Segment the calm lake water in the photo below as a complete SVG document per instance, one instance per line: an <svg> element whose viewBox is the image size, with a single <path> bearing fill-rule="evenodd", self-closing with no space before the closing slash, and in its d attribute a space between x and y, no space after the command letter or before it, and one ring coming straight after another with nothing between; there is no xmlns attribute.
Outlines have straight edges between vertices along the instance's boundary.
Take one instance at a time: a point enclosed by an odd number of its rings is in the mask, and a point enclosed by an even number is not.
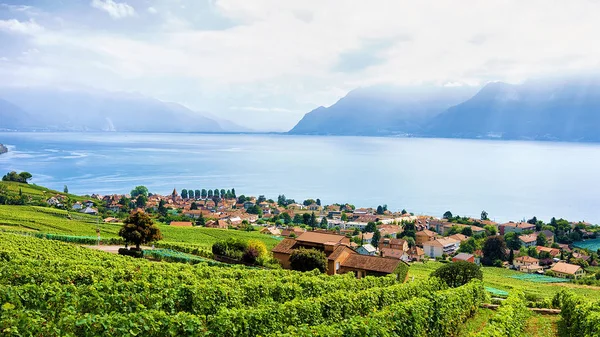
<svg viewBox="0 0 600 337"><path fill-rule="evenodd" d="M0 142L9 146L10 152L0 156L0 172L26 170L34 175L33 183L61 190L66 183L72 193L83 194L127 193L136 185L146 185L153 193L168 194L174 189L235 188L238 194L263 195L275 199L279 193L300 201L306 198L320 198L324 203L347 202L362 206L386 204L393 210L405 208L409 211L440 216L447 210L459 215L478 216L484 208L495 221L518 220L534 216L547 221L553 216L600 223L600 144L587 144L435 139L303 136L118 133L0 133Z"/></svg>

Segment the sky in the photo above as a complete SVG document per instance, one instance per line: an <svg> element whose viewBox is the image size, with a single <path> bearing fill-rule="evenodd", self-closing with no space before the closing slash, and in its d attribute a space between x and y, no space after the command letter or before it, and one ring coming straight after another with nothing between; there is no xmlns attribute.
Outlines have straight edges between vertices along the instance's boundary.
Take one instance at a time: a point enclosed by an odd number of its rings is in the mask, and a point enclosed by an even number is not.
<svg viewBox="0 0 600 337"><path fill-rule="evenodd" d="M0 86L48 86L134 92L168 101L178 102L196 111L205 111L260 131L282 131L290 129L304 114L319 106L330 106L354 88L375 85L478 85L497 80L517 83L531 77L569 72L596 71L600 68L600 0L377 0L92 0L88 1L48 0L14 1L0 0Z"/></svg>

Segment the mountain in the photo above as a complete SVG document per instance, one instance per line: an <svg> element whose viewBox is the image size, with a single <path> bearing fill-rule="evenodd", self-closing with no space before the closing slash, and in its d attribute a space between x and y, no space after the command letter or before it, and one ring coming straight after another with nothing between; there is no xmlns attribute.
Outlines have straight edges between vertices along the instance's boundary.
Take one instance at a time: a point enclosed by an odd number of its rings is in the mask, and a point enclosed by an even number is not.
<svg viewBox="0 0 600 337"><path fill-rule="evenodd" d="M379 135L412 134L421 132L421 126L434 116L472 96L478 88L457 86L428 86L406 87L376 86L375 87L361 88L352 91L333 105L329 107L320 107L306 114L302 119L289 133L296 134L364 135Z"/></svg>
<svg viewBox="0 0 600 337"><path fill-rule="evenodd" d="M136 94L107 92L96 90L70 90L39 88L0 88L0 120L0 128L23 130L76 131L122 131L155 132L220 132L225 131L218 122L193 111L179 104L166 102Z"/></svg>
<svg viewBox="0 0 600 337"><path fill-rule="evenodd" d="M25 126L30 119L29 115L19 107L5 100L0 99L0 130L5 129L17 129Z"/></svg>
<svg viewBox="0 0 600 337"><path fill-rule="evenodd" d="M431 120L425 129L424 135L435 137L523 139L569 141L600 141L600 83L600 77L579 77L574 78L528 81L520 85L513 85L500 82L490 83L483 88L472 98L448 109Z"/></svg>

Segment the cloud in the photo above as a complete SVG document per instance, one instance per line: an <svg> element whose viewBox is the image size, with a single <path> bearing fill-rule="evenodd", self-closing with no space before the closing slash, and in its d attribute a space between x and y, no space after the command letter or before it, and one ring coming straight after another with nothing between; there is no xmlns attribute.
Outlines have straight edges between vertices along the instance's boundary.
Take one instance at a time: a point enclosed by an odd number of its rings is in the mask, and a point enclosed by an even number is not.
<svg viewBox="0 0 600 337"><path fill-rule="evenodd" d="M272 112L293 113L298 113L298 111L294 111L289 109L284 108L270 107L258 107L246 106L240 107L236 106L232 106L228 109L235 110L243 110L257 112Z"/></svg>
<svg viewBox="0 0 600 337"><path fill-rule="evenodd" d="M134 16L136 15L135 9L131 6L126 3L119 3L112 0L94 0L90 3L92 7L102 10L106 12L114 19L119 19Z"/></svg>
<svg viewBox="0 0 600 337"><path fill-rule="evenodd" d="M4 31L14 33L28 35L33 35L43 31L43 27L38 24L33 20L31 19L28 21L20 21L16 19L10 19L8 20L0 20L0 31Z"/></svg>
<svg viewBox="0 0 600 337"><path fill-rule="evenodd" d="M154 14L158 13L157 9L153 7L148 7L147 10L149 13Z"/></svg>

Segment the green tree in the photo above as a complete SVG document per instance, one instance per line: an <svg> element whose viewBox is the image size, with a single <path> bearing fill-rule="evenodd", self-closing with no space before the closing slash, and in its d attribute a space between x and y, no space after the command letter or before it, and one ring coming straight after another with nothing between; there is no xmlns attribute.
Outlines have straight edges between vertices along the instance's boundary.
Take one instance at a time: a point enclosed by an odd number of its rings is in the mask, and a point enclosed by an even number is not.
<svg viewBox="0 0 600 337"><path fill-rule="evenodd" d="M443 218L446 219L451 219L453 216L451 212L450 211L446 211L443 215Z"/></svg>
<svg viewBox="0 0 600 337"><path fill-rule="evenodd" d="M317 227L317 223L315 214L313 211L310 216L308 225L313 228Z"/></svg>
<svg viewBox="0 0 600 337"><path fill-rule="evenodd" d="M235 188L232 188L231 190L232 198L236 198L236 193Z"/></svg>
<svg viewBox="0 0 600 337"><path fill-rule="evenodd" d="M182 189L181 192L181 197L184 199L188 199L188 190L186 189Z"/></svg>
<svg viewBox="0 0 600 337"><path fill-rule="evenodd" d="M282 218L285 224L290 224L292 221L292 219L289 213L285 212L283 213L281 213L280 218Z"/></svg>
<svg viewBox="0 0 600 337"><path fill-rule="evenodd" d="M342 212L341 216L341 220L345 222L349 221L348 220L348 217L346 213L344 212Z"/></svg>
<svg viewBox="0 0 600 337"><path fill-rule="evenodd" d="M516 250L520 250L522 244L517 233L513 232L509 232L504 235L504 237L507 247L510 249Z"/></svg>
<svg viewBox="0 0 600 337"><path fill-rule="evenodd" d="M298 224L302 224L303 222L303 217L302 215L297 213L298 214L295 214L293 219L293 223Z"/></svg>
<svg viewBox="0 0 600 337"><path fill-rule="evenodd" d="M320 227L323 229L327 229L328 227L328 222L326 217L324 216L323 216L320 223Z"/></svg>
<svg viewBox="0 0 600 337"><path fill-rule="evenodd" d="M402 216L403 215L407 214L406 208L405 210L404 208L401 212Z"/></svg>
<svg viewBox="0 0 600 337"><path fill-rule="evenodd" d="M138 195L136 199L136 207L140 208L144 208L148 200L148 199L146 196L142 195Z"/></svg>
<svg viewBox="0 0 600 337"><path fill-rule="evenodd" d="M248 208L246 212L250 214L255 214L261 216L263 215L262 209L257 205L256 204Z"/></svg>
<svg viewBox="0 0 600 337"><path fill-rule="evenodd" d="M318 197L316 200L316 204L319 206L321 206L321 201Z"/></svg>
<svg viewBox="0 0 600 337"><path fill-rule="evenodd" d="M313 199L307 199L303 201L303 205L306 206L308 206L316 203L317 202Z"/></svg>
<svg viewBox="0 0 600 337"><path fill-rule="evenodd" d="M191 203L190 208L192 210L198 210L198 206L196 202L195 201Z"/></svg>
<svg viewBox="0 0 600 337"><path fill-rule="evenodd" d="M213 194L214 197L218 197L220 194L219 190L218 189L214 189Z"/></svg>
<svg viewBox="0 0 600 337"><path fill-rule="evenodd" d="M497 228L491 225L488 225L484 226L484 228L486 230L486 234L489 236L492 236L497 234Z"/></svg>
<svg viewBox="0 0 600 337"><path fill-rule="evenodd" d="M379 243L379 241L381 238L381 234L379 230L375 229L375 231L374 231L371 243L373 246L377 248Z"/></svg>
<svg viewBox="0 0 600 337"><path fill-rule="evenodd" d="M503 237L499 236L491 236L486 239L483 246L483 257L482 262L484 265L491 266L495 264L497 260L502 261L506 261L506 251L507 247Z"/></svg>
<svg viewBox="0 0 600 337"><path fill-rule="evenodd" d="M299 248L299 249L294 250L290 257L290 261L291 269L299 271L311 271L317 269L323 273L327 271L327 259L325 253L314 249Z"/></svg>
<svg viewBox="0 0 600 337"><path fill-rule="evenodd" d="M201 197L202 199L206 199L208 196L207 190L206 189L202 189L201 192Z"/></svg>
<svg viewBox="0 0 600 337"><path fill-rule="evenodd" d="M213 191L209 189L207 195L207 196L210 200L213 196Z"/></svg>
<svg viewBox="0 0 600 337"><path fill-rule="evenodd" d="M461 233L462 234L466 236L473 236L473 232L471 227L469 226L462 228Z"/></svg>
<svg viewBox="0 0 600 337"><path fill-rule="evenodd" d="M548 241L545 234L543 233L539 233L536 240L536 244L539 246L546 246L548 243Z"/></svg>
<svg viewBox="0 0 600 337"><path fill-rule="evenodd" d="M32 179L32 175L28 172L22 172L17 174L15 171L12 171L3 176L2 181L9 181L27 184L30 179Z"/></svg>
<svg viewBox="0 0 600 337"><path fill-rule="evenodd" d="M196 221L196 226L205 226L205 221L204 217L201 212L199 216L199 217Z"/></svg>
<svg viewBox="0 0 600 337"><path fill-rule="evenodd" d="M224 190L226 189L222 189L218 192L220 192L220 196L223 200L225 197L226 191Z"/></svg>
<svg viewBox="0 0 600 337"><path fill-rule="evenodd" d="M149 215L142 211L136 211L129 216L124 222L123 226L119 231L119 235L124 239L126 243L131 243L135 244L137 250L139 250L141 244L145 244L163 239L159 228L154 224L152 219Z"/></svg>
<svg viewBox="0 0 600 337"><path fill-rule="evenodd" d="M305 212L302 216L302 223L306 225L308 225L310 220L310 214L306 213Z"/></svg>
<svg viewBox="0 0 600 337"><path fill-rule="evenodd" d="M375 232L377 230L376 223L374 222L368 222L366 226L364 228L363 232Z"/></svg>
<svg viewBox="0 0 600 337"><path fill-rule="evenodd" d="M509 264L511 264L512 266L514 259L514 253L513 249L510 249L509 256L508 255L508 260Z"/></svg>
<svg viewBox="0 0 600 337"><path fill-rule="evenodd" d="M400 239L401 238L404 237L411 237L415 239L416 239L416 227L414 223L415 222L402 222L403 226L403 232L399 234Z"/></svg>
<svg viewBox="0 0 600 337"><path fill-rule="evenodd" d="M64 185L64 187L63 192L67 194L69 193L69 190L67 185Z"/></svg>
<svg viewBox="0 0 600 337"><path fill-rule="evenodd" d="M158 208L158 212L160 215L165 216L167 215L167 210L165 206L166 202L165 201L161 199L159 202Z"/></svg>
<svg viewBox="0 0 600 337"><path fill-rule="evenodd" d="M146 186L136 186L130 193L132 199L138 198L137 197L137 196L142 195L146 197L148 197L149 192Z"/></svg>
<svg viewBox="0 0 600 337"><path fill-rule="evenodd" d="M489 220L488 215L488 214L484 209L481 213L481 215L480 219L483 220Z"/></svg>
<svg viewBox="0 0 600 337"><path fill-rule="evenodd" d="M257 198L257 203L261 203L266 201L266 197L263 195L259 195L258 200Z"/></svg>
<svg viewBox="0 0 600 337"><path fill-rule="evenodd" d="M197 199L201 199L201 191L198 189L197 188L194 192L194 198Z"/></svg>
<svg viewBox="0 0 600 337"><path fill-rule="evenodd" d="M436 277L440 279L450 287L458 287L466 284L475 279L483 280L483 273L481 269L478 265L464 261L460 261L451 263L441 266L431 273L430 277Z"/></svg>
<svg viewBox="0 0 600 337"><path fill-rule="evenodd" d="M478 248L477 241L473 238L472 237L468 239L462 242L461 242L459 247L458 252L473 254Z"/></svg>
<svg viewBox="0 0 600 337"><path fill-rule="evenodd" d="M376 212L379 216L380 215L384 214L383 208L380 204L377 208Z"/></svg>

